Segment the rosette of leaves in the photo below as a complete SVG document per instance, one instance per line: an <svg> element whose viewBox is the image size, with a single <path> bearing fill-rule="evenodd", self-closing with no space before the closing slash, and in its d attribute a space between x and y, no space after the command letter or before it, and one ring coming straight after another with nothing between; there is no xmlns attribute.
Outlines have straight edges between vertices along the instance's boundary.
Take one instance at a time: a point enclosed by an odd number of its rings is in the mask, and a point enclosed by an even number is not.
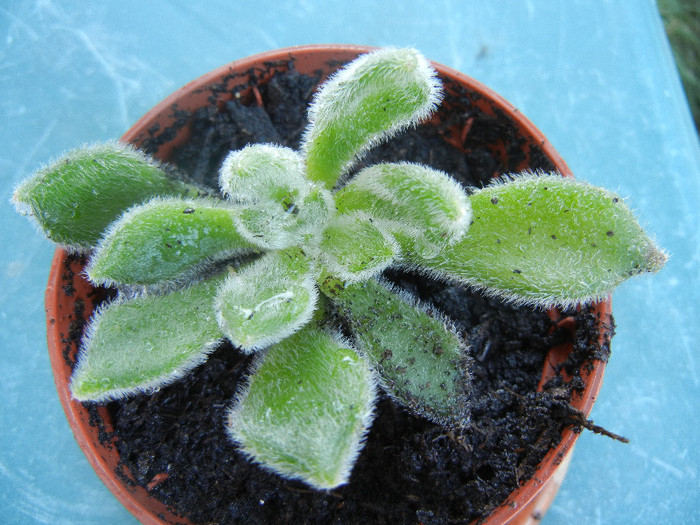
<svg viewBox="0 0 700 525"><path fill-rule="evenodd" d="M473 286L512 301L542 306L567 305L598 299L631 274L660 269L665 259L620 199L606 191L555 175L520 175L468 194L446 174L418 164L382 163L346 176L356 160L370 147L429 116L441 99L441 86L428 62L412 49L385 49L359 57L322 85L309 111L309 124L300 152L270 144L254 144L229 154L220 169L220 196L172 177L168 168L127 146L113 143L79 149L45 167L15 190L13 199L19 211L34 217L49 238L70 249L91 253L86 272L93 284L117 287L119 296L95 313L86 331L70 386L76 400L100 402L157 389L189 373L225 338L255 358L248 380L237 396L226 423L231 437L246 455L272 471L325 490L346 482L371 420L377 385L411 411L452 429L465 425L469 417L469 352L448 319L384 282L380 274L390 266L401 266ZM340 319L342 326L332 326L330 319Z"/></svg>

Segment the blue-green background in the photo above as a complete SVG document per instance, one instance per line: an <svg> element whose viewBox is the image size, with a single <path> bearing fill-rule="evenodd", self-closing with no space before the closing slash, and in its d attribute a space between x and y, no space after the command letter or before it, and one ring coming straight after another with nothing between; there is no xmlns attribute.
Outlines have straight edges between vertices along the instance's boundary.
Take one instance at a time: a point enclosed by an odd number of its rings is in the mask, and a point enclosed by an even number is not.
<svg viewBox="0 0 700 525"><path fill-rule="evenodd" d="M254 1L117 0L109 1L0 0L0 448L0 524L131 524L136 522L97 479L73 439L55 393L46 350L43 297L53 246L38 236L29 221L16 215L8 203L13 186L48 159L83 143L119 137L144 112L182 84L228 61L275 48L308 43L346 43L415 46L430 58L475 77L508 98L546 134L579 178L619 191L637 209L645 226L673 256L661 274L628 282L615 293L613 302L618 328L603 388L592 414L596 422L631 439L628 446L586 432L579 441L569 475L543 524L687 524L699 522L698 357L699 253L700 151L680 82L653 0L518 0Z"/></svg>

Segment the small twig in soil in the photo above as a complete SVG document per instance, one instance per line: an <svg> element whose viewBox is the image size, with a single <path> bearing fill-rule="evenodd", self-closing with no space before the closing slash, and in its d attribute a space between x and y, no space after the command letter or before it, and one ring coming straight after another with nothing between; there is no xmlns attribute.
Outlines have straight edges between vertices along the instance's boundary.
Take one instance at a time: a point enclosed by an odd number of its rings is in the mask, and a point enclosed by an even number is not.
<svg viewBox="0 0 700 525"><path fill-rule="evenodd" d="M629 443L629 439L623 436L614 433L598 425L595 425L592 420L586 419L583 413L577 411L577 413L569 414L574 423L579 425L588 430L624 443Z"/></svg>
<svg viewBox="0 0 700 525"><path fill-rule="evenodd" d="M566 409L568 412L568 416L573 423L597 434L605 436L624 443L629 443L629 439L625 437L612 432L598 425L594 424L592 420L587 419L584 413L578 410L566 402ZM526 397L506 387L504 389L521 400L522 404L528 404L529 402Z"/></svg>

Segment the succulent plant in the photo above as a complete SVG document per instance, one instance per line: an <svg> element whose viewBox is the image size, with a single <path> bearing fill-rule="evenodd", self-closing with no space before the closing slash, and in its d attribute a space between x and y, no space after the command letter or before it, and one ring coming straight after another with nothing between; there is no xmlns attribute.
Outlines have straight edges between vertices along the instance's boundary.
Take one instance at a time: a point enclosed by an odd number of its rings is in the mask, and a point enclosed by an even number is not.
<svg viewBox="0 0 700 525"><path fill-rule="evenodd" d="M13 199L19 211L34 217L49 238L74 251L91 254L85 273L95 285L116 286L120 295L95 313L86 331L70 386L76 400L103 402L141 392L151 392L188 374L226 337L242 352L256 354L248 380L237 396L225 425L243 453L273 471L323 490L346 482L373 416L373 406L379 387L407 409L454 430L469 423L470 352L448 319L382 280L382 271L396 266L465 284L513 302L539 306L572 305L601 298L628 276L661 268L666 257L645 234L622 199L604 190L555 174L534 173L513 175L469 193L445 173L418 164L378 163L349 176L355 161L369 148L429 116L441 99L441 84L427 61L414 50L389 48L360 56L321 86L309 111L309 125L300 151L270 144L254 144L230 153L219 169L220 193L177 179L169 168L126 145L114 142L77 149L47 166L16 188Z"/></svg>

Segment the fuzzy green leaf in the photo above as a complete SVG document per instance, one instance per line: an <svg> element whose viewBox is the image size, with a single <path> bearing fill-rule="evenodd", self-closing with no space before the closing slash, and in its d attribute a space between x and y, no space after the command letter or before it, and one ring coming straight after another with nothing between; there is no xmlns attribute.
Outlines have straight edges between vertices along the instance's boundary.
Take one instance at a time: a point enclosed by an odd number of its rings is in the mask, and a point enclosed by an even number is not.
<svg viewBox="0 0 700 525"><path fill-rule="evenodd" d="M245 267L238 273L230 275L217 295L216 308L220 327L226 336L236 345L245 351L250 352L273 344L287 337L309 322L315 309L318 295L309 261L299 248L292 248L287 250L268 253L250 265Z"/></svg>
<svg viewBox="0 0 700 525"><path fill-rule="evenodd" d="M167 173L158 162L130 147L116 142L78 149L70 152L44 168L16 188L13 199L20 213L32 215L37 221L48 238L58 243L80 250L90 249L96 244L109 224L122 214L125 210L158 195L181 195L197 196L204 193L201 189L176 179Z"/></svg>
<svg viewBox="0 0 700 525"><path fill-rule="evenodd" d="M428 116L440 101L441 96L440 85L435 72L421 55L414 50L385 48L359 57L337 73L321 87L309 111L310 125L304 138L303 148L306 155L307 177L322 184L330 190L356 158L369 148L408 126Z"/></svg>
<svg viewBox="0 0 700 525"><path fill-rule="evenodd" d="M237 405L230 411L228 428L230 435L241 447L242 451L264 467L286 477L300 479L317 489L330 489L347 482L354 462L362 446L364 435L371 421L375 390L368 364L344 343L311 324L291 337L271 347L259 360L246 389L239 397Z"/></svg>
<svg viewBox="0 0 700 525"><path fill-rule="evenodd" d="M392 263L399 253L399 247L392 237L377 228L366 214L357 213L336 217L323 233L320 246L322 255L328 269L331 273L347 282L356 282L367 279L381 272Z"/></svg>
<svg viewBox="0 0 700 525"><path fill-rule="evenodd" d="M640 227L634 215L618 196L582 182L556 175L520 175L510 181L493 184L472 194L473 222L468 233L462 241L445 249L438 257L428 260L413 256L411 262L434 271L438 274L483 289L489 293L515 302L549 306L554 304L567 306L604 297L626 278L646 271L656 272L665 264L666 255L658 249Z"/></svg>
<svg viewBox="0 0 700 525"><path fill-rule="evenodd" d="M312 187L304 174L304 161L300 154L289 148L266 144L253 144L228 154L222 165L219 174L219 181L222 192L236 202L244 204L255 204L261 201L277 204L283 213L296 206Z"/></svg>
<svg viewBox="0 0 700 525"><path fill-rule="evenodd" d="M216 289L223 280L218 276L167 295L144 295L131 299L120 298L95 313L87 329L71 381L71 390L76 400L104 402L142 392L151 392L182 377L204 361L222 338L216 319L213 306Z"/></svg>
<svg viewBox="0 0 700 525"><path fill-rule="evenodd" d="M389 163L370 166L360 172L336 194L336 206L340 214L364 211L395 236L405 253L418 252L423 257L432 257L445 247L461 239L467 230L471 219L471 208L468 197L459 184L446 174L428 167L409 163Z"/></svg>
<svg viewBox="0 0 700 525"><path fill-rule="evenodd" d="M242 238L234 224L234 208L217 199L183 199L173 197L154 199L142 205L132 208L110 227L108 232L97 248L86 269L88 275L93 282L106 285L121 284L151 285L169 281L182 280L211 263L254 251L256 247Z"/></svg>
<svg viewBox="0 0 700 525"><path fill-rule="evenodd" d="M469 359L457 334L437 315L419 306L408 295L398 294L373 279L355 285L344 285L327 278L321 285L321 289L330 297L342 317L346 319L355 338L359 351L367 357L371 365L379 375L382 386L397 401L415 412L443 425L457 427L465 424L468 419Z"/></svg>

